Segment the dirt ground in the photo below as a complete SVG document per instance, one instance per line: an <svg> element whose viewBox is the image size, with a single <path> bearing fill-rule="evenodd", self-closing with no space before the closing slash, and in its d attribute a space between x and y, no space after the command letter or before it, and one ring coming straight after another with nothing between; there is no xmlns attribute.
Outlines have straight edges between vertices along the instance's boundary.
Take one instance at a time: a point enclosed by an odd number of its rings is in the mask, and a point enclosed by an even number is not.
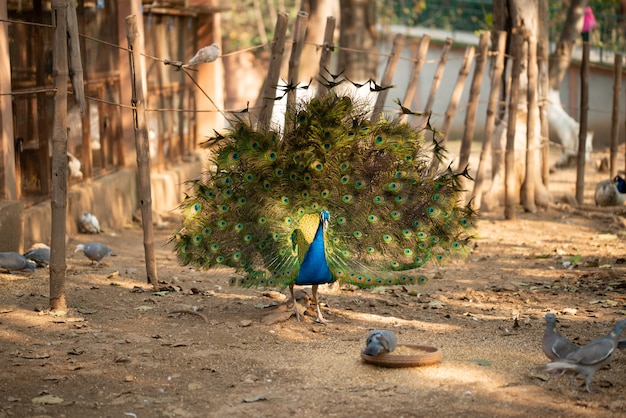
<svg viewBox="0 0 626 418"><path fill-rule="evenodd" d="M609 366L597 372L591 384L592 395L569 383L569 377L547 377L535 369L548 361L540 349L546 311L556 313L561 333L581 344L607 333L626 313L626 255L623 217L596 210L583 211L565 205L532 215L519 210L517 220L503 220L502 211L481 214L475 247L469 258L426 270L436 277L424 286L384 288L369 290L321 287L324 316L333 322L326 325L314 323L312 309L301 323L280 316L285 312L284 294L228 286L229 270L203 272L179 266L167 242L174 223L156 231L158 272L164 291L156 293L146 284L142 231L138 225L96 236L117 253L98 268L74 250L76 244L95 239L85 234L74 237L67 246L67 316L47 313L49 270L39 268L35 273L0 274L0 417L303 417L522 416L583 417L626 416L626 352L617 352ZM394 330L400 343L434 346L443 350L443 360L436 365L407 368L386 368L364 363L360 357L368 331L380 328ZM575 169L557 172L553 183L563 191L574 192ZM586 195L589 204L596 181L606 176L589 171Z"/></svg>

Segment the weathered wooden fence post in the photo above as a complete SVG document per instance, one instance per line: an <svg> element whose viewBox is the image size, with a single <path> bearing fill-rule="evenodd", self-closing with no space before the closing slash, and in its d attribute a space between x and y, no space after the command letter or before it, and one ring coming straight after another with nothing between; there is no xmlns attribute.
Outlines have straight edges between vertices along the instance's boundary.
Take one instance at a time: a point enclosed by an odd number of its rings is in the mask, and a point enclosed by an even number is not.
<svg viewBox="0 0 626 418"><path fill-rule="evenodd" d="M288 83L289 89L287 93L287 110L285 113L285 131L290 129L293 121L289 119L290 111L295 106L297 93L297 86L299 82L300 59L304 46L308 17L308 13L301 11L298 13L294 27L293 40L289 62L288 71Z"/></svg>
<svg viewBox="0 0 626 418"><path fill-rule="evenodd" d="M421 123L421 127L425 128L428 122L430 115L437 93L440 84L447 60L447 57L450 50L453 42L453 38L446 38L445 44L444 44L440 58L433 80L431 87L430 93L423 111L424 113Z"/></svg>
<svg viewBox="0 0 626 418"><path fill-rule="evenodd" d="M623 58L622 53L616 53L614 57L614 67L613 90L612 115L610 139L610 178L614 178L617 174L617 157L619 140L620 108L620 104L622 84L621 82L622 78Z"/></svg>
<svg viewBox="0 0 626 418"><path fill-rule="evenodd" d="M427 54L430 41L430 36L425 33L420 40L412 56L413 66L405 95L401 105L407 108L411 108L411 104L417 89L420 74ZM401 121L405 122L408 115L404 114L399 117Z"/></svg>
<svg viewBox="0 0 626 418"><path fill-rule="evenodd" d="M478 52L475 63L474 72L470 89L464 127L464 133L461 142L459 157L458 169L462 170L468 165L471 152L471 148L475 130L477 109L480 96L485 65L488 55L490 32L483 32L480 37L479 41Z"/></svg>
<svg viewBox="0 0 626 418"><path fill-rule="evenodd" d="M505 204L504 215L506 220L512 220L516 218L515 209L515 205L518 197L517 190L517 183L515 175L515 145L516 127L519 98L521 65L523 49L523 35L514 31L512 38L512 43L510 52L512 56L513 62L511 73L511 81L510 96L508 106L508 119L506 140L505 163Z"/></svg>
<svg viewBox="0 0 626 418"><path fill-rule="evenodd" d="M154 235L152 217L152 209L150 161L150 153L145 111L144 84L141 60L141 52L136 46L139 34L135 15L126 16L126 24L129 54L129 58L132 92L133 117L138 169L140 206L142 215L147 282L153 285L154 289L158 291L158 279L154 248Z"/></svg>
<svg viewBox="0 0 626 418"><path fill-rule="evenodd" d="M530 35L527 39L527 73L528 77L527 96L526 161L525 166L525 179L522 188L521 199L526 212L536 213L535 194L535 187L539 179L535 176L541 172L537 170L536 164L540 162L539 156L540 148L540 141L537 135L536 115L538 115L537 86L538 77L537 56L537 40L534 35Z"/></svg>
<svg viewBox="0 0 626 418"><path fill-rule="evenodd" d="M384 72L380 82L381 86L386 87L391 85L395 71L403 49L405 41L405 37L400 34L395 36L391 54L389 58ZM378 122L382 113L385 101L388 93L388 89L384 89L381 91L377 92L377 96L370 120L373 123Z"/></svg>
<svg viewBox="0 0 626 418"><path fill-rule="evenodd" d="M503 31L499 31L494 42L493 71L491 77L491 82L490 91L487 108L487 114L485 124L484 135L478 167L472 196L474 207L481 208L482 191L487 173L487 162L491 149L496 118L499 106L500 86L502 82L502 76L504 69L504 64L507 32Z"/></svg>
<svg viewBox="0 0 626 418"><path fill-rule="evenodd" d="M467 77L475 54L475 48L472 46L467 46L466 49L463 62L460 68L456 83L453 89L447 109L445 113L442 127L443 135L440 146L445 146L447 141L454 117L456 113ZM431 172L437 170L440 162L439 158L433 158L431 162Z"/></svg>
<svg viewBox="0 0 626 418"><path fill-rule="evenodd" d="M259 115L257 128L260 132L269 129L276 95L276 89L280 74L280 68L285 47L285 43L288 19L288 15L284 12L279 13L275 28L273 41L271 51L271 57L267 75L262 92L261 97L257 100L257 104L263 106Z"/></svg>
<svg viewBox="0 0 626 418"><path fill-rule="evenodd" d="M319 66L320 72L325 69L329 71L331 55L334 50L334 43L333 41L336 22L335 18L331 16L327 17L327 18L321 54L320 58L320 62ZM317 86L316 97L320 97L328 91L328 89L323 83L317 82L316 85Z"/></svg>
<svg viewBox="0 0 626 418"><path fill-rule="evenodd" d="M50 307L54 310L63 311L67 308L65 287L66 277L66 246L65 242L66 230L67 190L67 99L68 61L67 26L68 0L53 0L52 4L54 24L55 25L53 42L53 70L56 91L54 99L54 116L52 140L52 177L51 200L51 249L49 269L50 275Z"/></svg>
<svg viewBox="0 0 626 418"><path fill-rule="evenodd" d="M580 116L579 137L578 146L577 165L576 188L576 199L578 204L581 205L584 203L584 186L586 155L586 140L588 124L589 94L588 88L589 66L589 58L590 46L588 42L584 42L582 60L580 70L581 83Z"/></svg>

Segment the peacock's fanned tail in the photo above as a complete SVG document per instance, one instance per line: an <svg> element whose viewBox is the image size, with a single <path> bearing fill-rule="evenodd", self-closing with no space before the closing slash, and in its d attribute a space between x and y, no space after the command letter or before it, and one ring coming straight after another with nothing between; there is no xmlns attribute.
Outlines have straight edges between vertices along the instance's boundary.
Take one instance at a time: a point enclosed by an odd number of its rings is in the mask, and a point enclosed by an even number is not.
<svg viewBox="0 0 626 418"><path fill-rule="evenodd" d="M259 132L241 118L229 132L214 140L215 152L211 168L204 177L193 181L193 189L183 203L184 223L175 235L175 249L181 262L205 268L221 265L233 267L244 274L231 281L244 286L286 286L297 278L302 256L311 242L311 231L316 229L320 211L325 208L331 215L325 241L327 262L334 279L362 286L424 283L427 279L417 269L429 261L441 262L451 255L462 254L467 247L476 215L469 207L460 203L463 186L462 177L469 177L467 171L457 172L448 167L435 173L429 173L433 150L424 145L424 135L420 130L398 120L383 120L372 125L366 118L369 109L346 96L340 96L331 91L325 96L301 103L290 112L290 129L282 135L275 132Z"/></svg>

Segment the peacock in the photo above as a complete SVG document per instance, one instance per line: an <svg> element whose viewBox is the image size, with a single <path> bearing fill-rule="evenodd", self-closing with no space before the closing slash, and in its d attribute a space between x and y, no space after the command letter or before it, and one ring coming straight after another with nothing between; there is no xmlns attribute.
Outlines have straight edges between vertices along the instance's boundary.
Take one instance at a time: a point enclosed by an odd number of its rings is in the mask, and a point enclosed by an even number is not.
<svg viewBox="0 0 626 418"><path fill-rule="evenodd" d="M373 123L368 120L369 104L347 94L338 94L332 91L319 97L302 100L287 110L287 121L282 134L270 129L256 129L250 117L239 116L231 122L232 128L206 141L214 149L210 166L204 175L190 181L191 187L181 206L184 217L182 224L172 235L179 262L203 268L229 265L241 274L230 279L231 285L289 288L298 322L301 318L294 297L294 286L311 285L318 322L326 322L321 312L317 292L319 285L338 281L364 287L423 284L428 280L418 269L429 261L441 262L450 256L467 254L477 216L469 204L462 203L464 178L471 179L467 168L458 172L449 167L431 173L430 164L432 158L442 158L446 150L433 138L434 146L426 147L424 131L396 118Z"/></svg>

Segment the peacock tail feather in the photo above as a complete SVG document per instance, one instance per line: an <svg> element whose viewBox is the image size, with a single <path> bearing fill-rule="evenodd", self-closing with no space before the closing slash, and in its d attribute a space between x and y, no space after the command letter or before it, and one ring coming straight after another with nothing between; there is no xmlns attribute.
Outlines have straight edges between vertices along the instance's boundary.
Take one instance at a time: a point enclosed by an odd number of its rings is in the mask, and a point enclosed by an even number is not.
<svg viewBox="0 0 626 418"><path fill-rule="evenodd" d="M182 204L184 223L174 235L176 253L182 263L207 268L221 265L231 267L244 274L231 280L232 284L247 286L286 286L297 281L307 253L314 248L324 248L322 256L317 262L331 270L327 281L338 280L364 287L401 284L422 284L428 279L417 269L429 261L441 262L450 256L463 254L467 249L476 215L469 206L461 203L463 189L461 177L471 178L467 171L455 172L449 167L432 174L429 170L434 151L426 147L423 132L397 119L371 123L367 120L368 106L331 92L324 96L300 103L289 113L292 121L285 133L256 131L249 121L239 118L230 130L212 141L215 151L211 168L203 178L192 180L192 191ZM330 214L327 229L321 228L323 210ZM436 153L445 151L436 143Z"/></svg>

